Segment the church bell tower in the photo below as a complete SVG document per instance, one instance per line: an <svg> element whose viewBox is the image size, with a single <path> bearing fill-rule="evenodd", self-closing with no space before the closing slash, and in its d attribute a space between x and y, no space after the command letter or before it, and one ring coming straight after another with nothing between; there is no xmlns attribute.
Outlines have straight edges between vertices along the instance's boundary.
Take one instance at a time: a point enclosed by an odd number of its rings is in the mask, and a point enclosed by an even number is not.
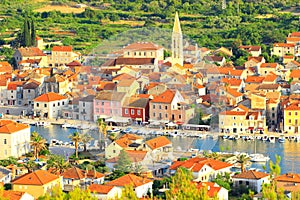
<svg viewBox="0 0 300 200"><path fill-rule="evenodd" d="M182 66L183 66L183 37L182 35L180 23L178 14L176 11L175 17L173 29L172 36L172 65L179 64Z"/></svg>

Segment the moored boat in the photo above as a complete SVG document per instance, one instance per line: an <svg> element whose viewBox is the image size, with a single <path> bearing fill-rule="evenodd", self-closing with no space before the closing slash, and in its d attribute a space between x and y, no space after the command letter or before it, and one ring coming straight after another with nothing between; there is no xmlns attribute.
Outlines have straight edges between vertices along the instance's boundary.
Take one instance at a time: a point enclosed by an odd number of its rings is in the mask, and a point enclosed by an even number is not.
<svg viewBox="0 0 300 200"><path fill-rule="evenodd" d="M261 154L255 153L257 154L251 154L249 155L251 163L252 162L265 162L269 160L270 158L267 156L263 156L265 155Z"/></svg>

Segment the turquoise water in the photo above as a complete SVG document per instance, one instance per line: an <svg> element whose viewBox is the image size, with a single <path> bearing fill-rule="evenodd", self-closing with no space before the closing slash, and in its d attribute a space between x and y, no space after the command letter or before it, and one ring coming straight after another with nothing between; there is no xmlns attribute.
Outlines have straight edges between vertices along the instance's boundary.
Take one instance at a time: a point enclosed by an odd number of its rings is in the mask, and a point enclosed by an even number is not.
<svg viewBox="0 0 300 200"><path fill-rule="evenodd" d="M229 140L206 138L201 139L197 138L184 137L177 137L173 138L171 137L169 138L172 142L175 150L187 150L193 148L203 150L219 151L232 152L239 152L254 153L255 149L255 141L250 141L236 140L238 141ZM275 162L275 154L281 156L281 172L284 173L289 172L300 173L300 143L293 142L287 141L284 143L273 143L258 141L256 143L256 153L261 153L268 156ZM52 125L48 127L40 127L32 126L31 128L32 132L34 130L41 134L48 141L55 139L67 142L71 140L67 137L71 134L76 131L83 132L88 132L93 138L98 139L98 131L87 131L89 130L82 131L74 129L70 129L62 128L57 125ZM254 164L250 167L262 168L263 165L269 166L267 162L266 164Z"/></svg>

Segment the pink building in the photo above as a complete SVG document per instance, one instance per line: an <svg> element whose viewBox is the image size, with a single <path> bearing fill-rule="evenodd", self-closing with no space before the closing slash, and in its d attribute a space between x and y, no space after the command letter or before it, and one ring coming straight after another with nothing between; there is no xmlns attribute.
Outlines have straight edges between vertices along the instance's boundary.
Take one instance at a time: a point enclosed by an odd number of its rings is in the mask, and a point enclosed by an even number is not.
<svg viewBox="0 0 300 200"><path fill-rule="evenodd" d="M115 116L122 116L122 107L125 97L126 93L113 91L100 91L97 95L94 100L94 120L95 122L98 118L102 118L106 119Z"/></svg>

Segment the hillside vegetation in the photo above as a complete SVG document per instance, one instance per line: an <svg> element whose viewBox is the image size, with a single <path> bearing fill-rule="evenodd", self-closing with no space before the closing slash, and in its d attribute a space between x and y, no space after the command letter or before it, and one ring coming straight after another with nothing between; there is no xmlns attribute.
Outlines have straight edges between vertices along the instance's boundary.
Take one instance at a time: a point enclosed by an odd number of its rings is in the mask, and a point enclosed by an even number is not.
<svg viewBox="0 0 300 200"><path fill-rule="evenodd" d="M114 35L124 32L133 28L152 27L171 29L173 25L173 19L175 11L179 12L182 25L182 29L185 36L190 38L195 41L201 46L212 48L223 46L232 46L233 42L256 45L265 43L266 47L275 42L283 42L288 33L299 30L299 16L297 16L298 9L300 4L298 0L287 0L283 1L275 0L227 0L226 7L222 4L223 0L168 0L164 1L138 0L105 0L101 1L91 0L78 0L74 1L62 0L46 1L48 0L35 0L31 1L21 0L3 0L1 4L0 13L0 43L16 45L14 39L22 26L23 20L25 15L34 20L36 25L37 35L44 38L45 42L61 41L64 45L73 45L77 50L87 53L107 39Z"/></svg>

